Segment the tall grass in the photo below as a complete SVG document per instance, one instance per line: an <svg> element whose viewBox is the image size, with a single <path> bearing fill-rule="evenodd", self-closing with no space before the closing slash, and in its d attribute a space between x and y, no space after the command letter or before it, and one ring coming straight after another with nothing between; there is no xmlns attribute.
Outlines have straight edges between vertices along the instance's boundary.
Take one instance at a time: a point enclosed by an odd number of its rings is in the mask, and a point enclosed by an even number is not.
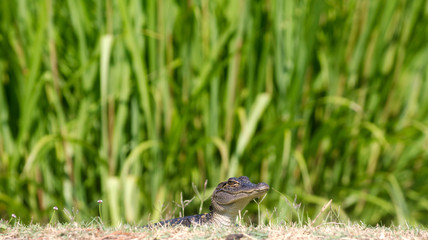
<svg viewBox="0 0 428 240"><path fill-rule="evenodd" d="M346 218L371 223L427 224L428 204L428 66L428 3L424 1L356 1L294 1L196 0L192 1L86 0L0 1L0 216L5 217L13 213L24 219L47 220L51 206L79 209L81 219L97 215L98 199L104 199L104 222L115 224L121 221L138 222L161 218L166 204L179 201L181 191L188 200L193 196L192 181L200 190L208 178L207 194L221 181L230 176L248 175L252 181L264 181L287 196L297 195L312 218L330 198L334 207ZM273 190L263 203L268 213L287 205L282 196ZM194 201L186 210L196 212L201 203Z"/></svg>

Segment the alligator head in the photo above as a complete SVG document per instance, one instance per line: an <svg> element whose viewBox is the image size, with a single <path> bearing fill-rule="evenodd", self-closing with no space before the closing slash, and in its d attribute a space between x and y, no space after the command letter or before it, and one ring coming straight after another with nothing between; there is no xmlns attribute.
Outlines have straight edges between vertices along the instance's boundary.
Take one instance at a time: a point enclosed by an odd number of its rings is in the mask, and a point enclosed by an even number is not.
<svg viewBox="0 0 428 240"><path fill-rule="evenodd" d="M218 185L213 194L211 200L211 208L213 216L212 221L217 224L222 225L231 225L235 223L236 218L239 213L252 199L260 197L264 195L269 189L269 185L265 183L261 183L255 184L250 181L248 177L242 176L238 178L233 177L228 179L228 181L222 182Z"/></svg>

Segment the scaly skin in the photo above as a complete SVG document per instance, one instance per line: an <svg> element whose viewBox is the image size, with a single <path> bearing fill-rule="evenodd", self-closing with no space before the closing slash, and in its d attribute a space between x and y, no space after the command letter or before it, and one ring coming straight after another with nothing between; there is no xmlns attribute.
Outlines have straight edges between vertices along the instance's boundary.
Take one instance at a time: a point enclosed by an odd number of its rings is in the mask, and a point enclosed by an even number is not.
<svg viewBox="0 0 428 240"><path fill-rule="evenodd" d="M187 226L207 224L214 224L224 226L229 226L234 224L238 214L252 199L263 196L269 189L269 185L263 182L258 184L251 183L247 176L242 176L238 178L229 178L228 181L221 182L214 191L211 200L210 212L205 214L195 215L172 219L160 222L149 226L173 226L180 225Z"/></svg>

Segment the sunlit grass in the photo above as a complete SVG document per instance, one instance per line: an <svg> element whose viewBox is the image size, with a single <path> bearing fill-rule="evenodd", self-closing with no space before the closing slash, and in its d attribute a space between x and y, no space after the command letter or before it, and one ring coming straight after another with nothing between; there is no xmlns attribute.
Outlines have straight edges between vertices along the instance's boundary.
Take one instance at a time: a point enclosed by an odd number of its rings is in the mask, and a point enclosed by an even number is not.
<svg viewBox="0 0 428 240"><path fill-rule="evenodd" d="M32 225L19 225L12 227L8 227L0 233L0 236L12 238L39 238L60 239L67 238L82 239L115 238L162 239L166 238L171 239L199 239L204 238L213 239L232 239L238 237L246 239L350 239L424 239L428 237L428 232L424 229L413 227L391 227L389 228L380 226L374 227L370 227L359 224L347 224L343 225L331 223L316 227L304 226L303 227L280 225L257 227L246 226L227 228L201 226L193 228L182 227L150 229L142 229L137 226L127 225L122 225L115 227L109 227L103 230L91 225L81 225L61 224L54 226Z"/></svg>
<svg viewBox="0 0 428 240"><path fill-rule="evenodd" d="M284 221L274 223L260 224L257 227L244 222L240 219L241 224L228 227L212 225L205 225L189 227L180 226L170 227L165 226L157 227L142 227L138 225L120 223L116 226L105 227L103 224L95 220L88 222L51 223L44 225L31 223L27 225L15 220L13 224L9 221L0 220L0 237L11 238L46 238L53 239L66 237L67 238L128 238L151 239L156 238L191 239L211 238L220 239L238 239L242 238L259 239L317 239L321 238L326 239L385 239L410 238L425 239L428 235L428 231L422 227L401 226L397 226L386 227L378 225L374 227L359 223L345 223L334 221L329 218L330 212L317 222L319 223L314 224L315 221L300 222ZM330 202L324 206L317 216L323 215L330 203ZM301 205L293 203L293 208L300 211L299 209Z"/></svg>
<svg viewBox="0 0 428 240"><path fill-rule="evenodd" d="M424 1L372 1L366 0L332 1L287 0L255 1L200 0L190 1L43 0L39 1L0 1L0 216L5 218L14 213L27 223L31 220L49 222L52 207L60 202L59 209L78 209L83 219L98 215L100 220L109 219L108 224L141 223L162 218L164 210L174 213L173 201L183 203L194 195L193 189L205 189L181 213L186 215L208 210L204 202L218 183L228 177L245 175L255 182L262 181L281 192L270 191L264 200L261 214L251 205L247 214L266 222L275 209L289 208L284 199L296 196L305 206L306 214L313 219L331 198L331 208L343 218L374 224L428 224L428 177L428 93L428 3ZM291 208L289 219L302 218ZM98 199L104 199L103 208L99 210ZM61 213L58 217L60 222L68 217Z"/></svg>

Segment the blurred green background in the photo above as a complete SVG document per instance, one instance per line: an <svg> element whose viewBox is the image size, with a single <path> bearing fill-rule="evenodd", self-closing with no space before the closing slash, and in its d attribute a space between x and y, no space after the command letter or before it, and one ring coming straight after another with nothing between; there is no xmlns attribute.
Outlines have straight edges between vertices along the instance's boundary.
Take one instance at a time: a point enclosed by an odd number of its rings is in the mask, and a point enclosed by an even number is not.
<svg viewBox="0 0 428 240"><path fill-rule="evenodd" d="M246 175L254 182L263 181L292 200L302 203L303 215L313 219L327 201L333 199L332 209L340 220L361 221L370 224L428 224L428 21L428 2L420 0L409 1L353 0L269 0L265 1L235 0L164 0L152 1L130 0L3 0L0 6L0 217L8 219L13 212L23 221L48 221L54 207L78 210L77 219L89 221L98 215L98 198L103 200L103 216L106 223L128 222L142 224L181 212L176 203L196 196L192 182L202 195L204 181L208 179L207 193L199 198L208 198L216 184L230 176ZM262 221L295 221L299 216L281 194L272 189L261 205ZM186 215L198 213L200 201L198 197L183 210ZM249 204L247 217L257 215L257 204ZM67 215L60 210L60 221L67 221Z"/></svg>

